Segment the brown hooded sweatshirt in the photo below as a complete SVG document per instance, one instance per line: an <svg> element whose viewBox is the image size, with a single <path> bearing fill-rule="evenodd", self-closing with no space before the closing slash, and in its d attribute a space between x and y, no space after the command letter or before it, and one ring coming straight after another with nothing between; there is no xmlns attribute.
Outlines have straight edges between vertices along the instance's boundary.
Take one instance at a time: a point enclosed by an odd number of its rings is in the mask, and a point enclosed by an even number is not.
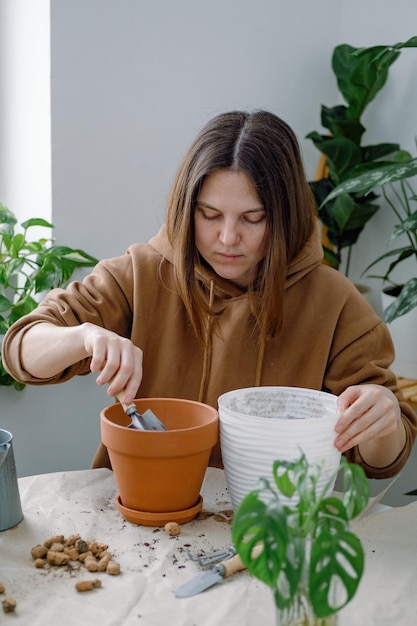
<svg viewBox="0 0 417 626"><path fill-rule="evenodd" d="M13 377L25 383L36 384L60 383L76 375L89 373L90 358L75 364L50 379L36 379L23 370L19 357L19 346L25 332L34 324L45 321L62 326L73 326L85 322L96 324L128 338L143 350L143 378L137 397L177 397L201 401L216 407L218 396L232 389L256 386L295 386L327 391L338 395L350 385L372 383L387 386L402 400L394 374L388 369L393 359L393 346L387 328L352 283L339 272L322 264L322 248L317 230L288 268L282 329L276 336L260 343L246 292L202 266L195 270L210 292L213 315L206 350L198 342L175 286L171 248L163 226L159 233L146 244L133 244L122 257L102 261L83 282L73 282L66 290L58 289L51 291L35 311L17 321L5 336L2 349L4 365ZM417 433L417 414L406 404L401 402L402 417L406 433L406 444L398 458L387 468L372 468L364 462L356 448L345 453L349 460L361 463L369 477L386 478L399 472L407 460ZM105 449L101 444L92 466L109 465ZM213 449L211 464L221 466L220 448Z"/></svg>

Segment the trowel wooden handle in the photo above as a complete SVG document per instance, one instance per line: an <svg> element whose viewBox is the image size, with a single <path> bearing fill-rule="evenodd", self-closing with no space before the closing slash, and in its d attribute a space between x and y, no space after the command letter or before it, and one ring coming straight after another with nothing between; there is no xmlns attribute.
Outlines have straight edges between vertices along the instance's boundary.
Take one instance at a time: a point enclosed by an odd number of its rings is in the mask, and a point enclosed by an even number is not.
<svg viewBox="0 0 417 626"><path fill-rule="evenodd" d="M243 563L239 555L237 554L227 560L220 563L224 568L224 578L236 572L246 569L246 567ZM263 544L259 544L254 547L252 553L252 557L257 557L263 550Z"/></svg>
<svg viewBox="0 0 417 626"><path fill-rule="evenodd" d="M115 398L119 401L122 406L123 410L129 415L130 415L132 409L136 411L137 410L136 406L134 402L132 402L129 404L124 403L121 399L120 395L123 395L125 390L123 389L120 393L115 395ZM114 381L112 380L111 379L110 384Z"/></svg>
<svg viewBox="0 0 417 626"><path fill-rule="evenodd" d="M124 411L125 411L127 414L128 410L134 409L135 411L137 410L136 406L134 402L129 403L131 404L126 404L121 400L119 395L117 395L115 396L122 406Z"/></svg>

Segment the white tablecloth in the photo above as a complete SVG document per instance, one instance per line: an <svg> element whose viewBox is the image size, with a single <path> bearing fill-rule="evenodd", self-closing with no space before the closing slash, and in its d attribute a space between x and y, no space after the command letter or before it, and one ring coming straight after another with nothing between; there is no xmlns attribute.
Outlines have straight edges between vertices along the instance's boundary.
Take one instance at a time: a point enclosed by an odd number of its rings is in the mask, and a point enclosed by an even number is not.
<svg viewBox="0 0 417 626"><path fill-rule="evenodd" d="M199 595L184 599L174 598L174 589L201 571L200 565L188 558L187 551L195 554L223 549L230 545L230 504L222 470L208 469L202 491L204 500L203 511L196 520L182 526L179 537L170 537L163 529L134 525L124 520L115 507L116 488L112 472L102 469L41 475L19 479L19 486L25 518L17 528L0 533L0 580L6 587L6 594L14 597L18 604L15 615L5 615L0 608L0 623L30 626L57 624L61 626L99 625L104 626L249 626L255 625L276 626L271 590L245 572L238 573ZM417 503L408 506L374 514L357 523L355 529L363 541L366 552L366 572L356 597L340 614L339 626L415 626L417 611ZM84 539L105 542L123 570L119 576L111 576L105 573L90 574L83 568L78 571L66 567L36 570L30 551L33 546L56 534L70 535L79 533ZM84 593L75 591L76 580L98 577L102 580L102 588Z"/></svg>

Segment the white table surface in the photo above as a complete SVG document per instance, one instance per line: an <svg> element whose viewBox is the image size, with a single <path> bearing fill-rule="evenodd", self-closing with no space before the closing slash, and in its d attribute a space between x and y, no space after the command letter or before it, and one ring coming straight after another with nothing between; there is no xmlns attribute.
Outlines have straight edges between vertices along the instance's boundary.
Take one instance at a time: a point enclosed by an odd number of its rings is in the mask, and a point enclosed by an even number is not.
<svg viewBox="0 0 417 626"><path fill-rule="evenodd" d="M124 520L115 507L117 491L112 471L103 469L56 473L22 478L18 481L25 519L16 528L0 533L0 580L6 587L6 594L14 597L18 604L15 614L4 614L0 607L0 624L36 626L55 624L62 626L98 625L103 626L250 626L255 625L276 626L271 590L245 572L238 573L199 595L184 599L175 598L174 589L201 571L200 565L188 558L187 549L195 554L223 549L230 545L230 506L223 471L209 468L202 489L203 509L198 518L182 526L179 537L169 537L163 529L135 525ZM355 524L354 529L362 539L366 554L366 570L355 599L340 613L339 626L415 626L417 618L417 502L408 506L375 513ZM84 539L105 542L123 570L119 576L111 576L105 573L89 573L83 568L77 571L64 567L47 570L36 569L30 551L33 546L56 534L70 535L79 533ZM75 581L88 578L101 578L103 588L83 593L75 591Z"/></svg>

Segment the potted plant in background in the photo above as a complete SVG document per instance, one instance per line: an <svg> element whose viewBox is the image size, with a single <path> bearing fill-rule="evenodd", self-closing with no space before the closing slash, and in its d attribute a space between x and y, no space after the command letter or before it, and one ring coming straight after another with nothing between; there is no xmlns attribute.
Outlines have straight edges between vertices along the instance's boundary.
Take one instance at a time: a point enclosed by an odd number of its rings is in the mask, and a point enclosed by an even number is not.
<svg viewBox="0 0 417 626"><path fill-rule="evenodd" d="M324 202L332 201L348 193L354 196L358 195L362 197L380 190L388 208L393 211L396 221L393 232L383 253L366 268L364 273L384 261L390 262L381 275L370 274L369 277L382 280L383 290L384 319L389 325L397 355L394 368L399 376L417 379L417 343L416 339L417 317L417 266L412 261L417 262L417 197L413 178L417 177L417 158L412 158L408 152L403 151L398 155L395 163L381 165L377 168L341 183L331 192ZM393 242L402 242L392 248Z"/></svg>
<svg viewBox="0 0 417 626"><path fill-rule="evenodd" d="M22 232L16 232L17 220L14 214L7 208L0 204L0 337L4 335L10 326L17 320L34 309L38 304L39 295L53 288L63 286L68 282L77 268L95 266L97 259L83 251L65 246L53 246L51 238L40 238L34 241L28 239L28 231L33 227L43 227L51 230L54 226L42 218L32 218L20 224ZM13 379L6 371L3 366L0 348L0 385L11 386L18 390L23 389L25 385Z"/></svg>
<svg viewBox="0 0 417 626"><path fill-rule="evenodd" d="M321 125L330 132L324 135L316 131L310 132L307 136L323 155L324 167L317 180L310 182L319 210L319 217L326 230L326 235L331 245L323 245L325 258L332 267L339 269L342 261L342 250L348 249L345 273L349 274L349 264L352 248L367 223L380 207L377 195L373 192L363 196L358 193L353 195L348 192L329 198L330 194L335 187L352 177L382 165L381 159L389 157L393 159L401 147L396 143L382 143L375 145L361 145L365 129L362 123L362 116L368 106L385 84L388 77L389 68L399 57L403 48L417 47L417 36L405 42L387 46L383 45L364 48L356 48L347 44L341 44L334 49L332 57L332 68L336 77L338 86L346 104L329 107L322 105L321 112Z"/></svg>
<svg viewBox="0 0 417 626"><path fill-rule="evenodd" d="M260 480L259 487L251 492L242 500L234 514L232 526L232 537L235 548L249 572L269 586L273 592L280 626L334 626L337 622L337 612L352 599L359 585L364 569L364 553L360 540L349 528L349 521L363 511L369 500L369 487L364 471L359 465L349 463L343 456L338 470L343 472L344 490L341 498L328 494L328 487L317 493L317 482L320 476L322 463L309 464L302 453L300 458L293 462L275 460L272 470L273 484L266 478Z"/></svg>

